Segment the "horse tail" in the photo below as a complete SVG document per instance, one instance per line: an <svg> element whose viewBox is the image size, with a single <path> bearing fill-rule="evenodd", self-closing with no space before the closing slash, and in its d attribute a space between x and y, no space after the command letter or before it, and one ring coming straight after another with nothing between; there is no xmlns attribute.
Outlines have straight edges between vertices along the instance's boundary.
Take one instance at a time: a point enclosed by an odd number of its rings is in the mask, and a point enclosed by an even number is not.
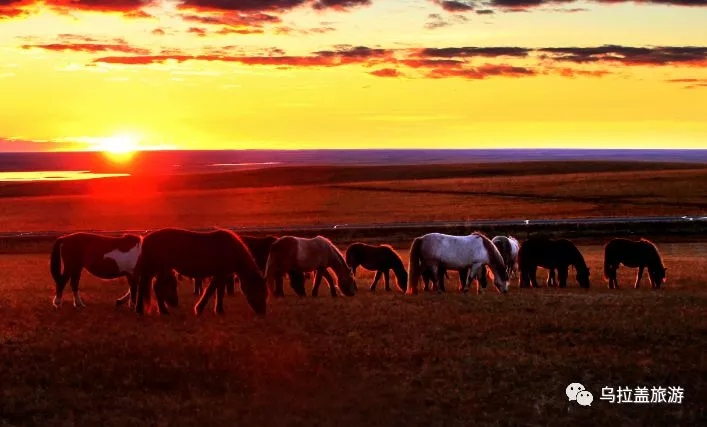
<svg viewBox="0 0 707 427"><path fill-rule="evenodd" d="M414 239L410 248L408 273L409 287L410 293L417 293L418 284L421 274L421 249L423 240L419 237Z"/></svg>
<svg viewBox="0 0 707 427"><path fill-rule="evenodd" d="M68 279L62 272L62 263L61 246L64 240L60 237L61 238L57 238L53 245L50 258L50 272L52 277L55 282L58 289L63 289Z"/></svg>

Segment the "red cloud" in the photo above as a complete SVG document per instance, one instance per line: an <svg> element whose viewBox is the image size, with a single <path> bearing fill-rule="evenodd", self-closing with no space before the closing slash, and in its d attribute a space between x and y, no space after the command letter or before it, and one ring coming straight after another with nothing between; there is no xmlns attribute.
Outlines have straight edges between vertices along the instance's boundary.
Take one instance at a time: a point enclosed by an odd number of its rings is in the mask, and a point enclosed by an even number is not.
<svg viewBox="0 0 707 427"><path fill-rule="evenodd" d="M152 4L155 0L42 0L42 3L55 9L64 11L71 10L78 10L94 12L113 13L118 12L133 17L144 17L151 16L140 10L144 7Z"/></svg>
<svg viewBox="0 0 707 427"><path fill-rule="evenodd" d="M542 48L500 47L459 47L411 49L388 49L359 46L341 45L329 50L324 50L301 56L288 56L281 50L255 55L243 53L233 54L239 50L237 46L208 51L200 55L186 55L179 52L164 52L158 55L110 56L95 59L94 62L131 65L161 63L171 60L179 62L190 61L211 61L230 62L256 66L271 66L281 69L296 67L334 67L352 65L377 68L368 73L380 77L401 77L406 69L415 75L438 79L445 78L485 79L491 77L528 77L554 74L569 78L580 77L602 77L612 73L611 69L596 69L600 66L672 66L707 67L707 47L678 46L649 48L618 46ZM475 64L481 58L484 62L503 59L504 63ZM578 68L585 64L596 65L591 69ZM522 60L524 65L507 62ZM527 65L527 61L533 61L534 65ZM700 86L703 82L691 82Z"/></svg>
<svg viewBox="0 0 707 427"><path fill-rule="evenodd" d="M0 0L0 19L8 19L26 15L30 13L25 8L34 4L36 2L33 0Z"/></svg>
<svg viewBox="0 0 707 427"><path fill-rule="evenodd" d="M433 78L460 77L468 79L484 79L488 77L498 76L513 77L524 77L533 76L538 73L530 68L506 65L487 64L478 67L470 68L440 68L434 69L427 74L428 77Z"/></svg>
<svg viewBox="0 0 707 427"><path fill-rule="evenodd" d="M400 77L404 76L400 71L394 68L385 68L383 69L375 70L370 72L370 74L379 77Z"/></svg>
<svg viewBox="0 0 707 427"><path fill-rule="evenodd" d="M22 46L23 49L30 49L35 48L53 51L70 51L94 53L97 52L105 52L109 51L134 54L139 55L144 55L149 54L150 50L131 46L126 43L105 44L103 43L56 43L52 44L47 44L25 45Z"/></svg>

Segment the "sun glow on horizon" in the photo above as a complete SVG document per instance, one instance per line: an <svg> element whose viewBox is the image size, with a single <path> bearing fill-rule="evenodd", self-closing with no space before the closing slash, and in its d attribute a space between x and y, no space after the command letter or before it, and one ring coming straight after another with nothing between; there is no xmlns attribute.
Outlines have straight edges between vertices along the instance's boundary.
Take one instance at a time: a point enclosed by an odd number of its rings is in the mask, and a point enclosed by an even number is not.
<svg viewBox="0 0 707 427"><path fill-rule="evenodd" d="M91 147L90 151L99 151L112 160L118 162L124 162L128 161L141 149L139 139L136 135L128 134L117 134L112 136L103 138L96 138L95 142Z"/></svg>

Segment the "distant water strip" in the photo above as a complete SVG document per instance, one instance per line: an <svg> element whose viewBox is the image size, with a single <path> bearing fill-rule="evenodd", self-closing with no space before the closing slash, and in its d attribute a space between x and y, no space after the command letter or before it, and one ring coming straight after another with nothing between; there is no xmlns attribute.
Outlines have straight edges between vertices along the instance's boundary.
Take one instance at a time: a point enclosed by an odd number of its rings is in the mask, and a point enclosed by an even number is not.
<svg viewBox="0 0 707 427"><path fill-rule="evenodd" d="M130 174L124 173L93 173L89 171L31 171L27 172L0 172L0 182L25 182L48 181L69 181L95 179L99 178L120 177L130 176Z"/></svg>
<svg viewBox="0 0 707 427"><path fill-rule="evenodd" d="M216 167L246 167L255 166L276 165L281 164L281 162L247 162L243 163L214 163L209 166Z"/></svg>

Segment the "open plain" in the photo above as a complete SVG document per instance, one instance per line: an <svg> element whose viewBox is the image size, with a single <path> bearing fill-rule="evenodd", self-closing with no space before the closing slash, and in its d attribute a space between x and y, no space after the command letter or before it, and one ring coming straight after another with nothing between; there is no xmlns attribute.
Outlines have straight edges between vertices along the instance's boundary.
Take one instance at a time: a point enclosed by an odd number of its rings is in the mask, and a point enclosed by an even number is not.
<svg viewBox="0 0 707 427"><path fill-rule="evenodd" d="M124 309L114 309L114 300L125 291L125 281L102 282L84 273L80 289L88 308L75 310L67 297L61 310L51 307L52 285L45 248L23 248L4 243L0 265L0 422L4 426L52 425L158 426L225 425L307 426L329 425L432 426L705 425L707 390L707 288L705 284L707 245L700 234L675 242L655 238L668 268L667 286L652 291L645 277L642 289L632 289L636 270L620 269L620 290L608 290L602 276L602 239L580 243L591 270L592 288L580 290L572 279L568 288L519 289L515 280L507 296L490 289L480 295L455 293L457 277L453 271L448 294L401 295L400 290L368 292L373 272L358 273L359 294L353 297L296 298L290 291L285 299L272 299L267 318L255 318L239 292L225 300L226 314L219 317L209 310L197 319L191 311L194 301L189 283L180 284L180 306L168 316L139 316ZM15 186L8 186L0 202L4 231L148 228L172 225L189 227L251 225L513 218L554 218L611 215L703 214L707 171L696 166L640 164L548 167L529 164L497 166L495 174L474 175L474 167L459 167L447 177L427 176L426 167L412 168L389 177L383 169L376 174L308 178L302 172L285 187L274 177L266 186L248 171L239 185L236 174L212 178L212 185L176 190L138 185L137 181L84 183L89 187L48 195L37 185L21 195ZM602 387L684 387L683 403L618 404L600 400ZM595 396L591 408L567 401L564 387L580 381ZM409 241L395 245L406 262ZM142 189L126 198L127 189ZM351 242L337 242L342 250Z"/></svg>

